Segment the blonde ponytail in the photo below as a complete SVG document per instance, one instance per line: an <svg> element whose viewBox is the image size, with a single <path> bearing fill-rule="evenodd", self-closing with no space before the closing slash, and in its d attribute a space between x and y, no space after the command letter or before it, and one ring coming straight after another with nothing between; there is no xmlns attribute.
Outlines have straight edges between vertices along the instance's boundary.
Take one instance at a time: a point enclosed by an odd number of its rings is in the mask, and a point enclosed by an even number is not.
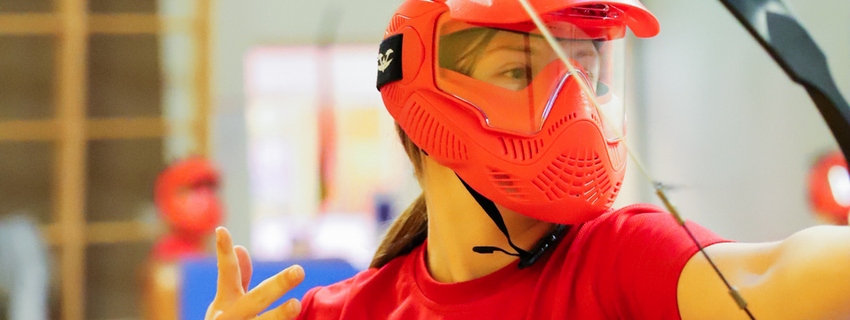
<svg viewBox="0 0 850 320"><path fill-rule="evenodd" d="M423 243L427 236L427 209L424 194L420 194L402 214L392 223L377 250L370 265L373 268L379 268L398 256L404 255L408 253L417 246ZM414 174L418 180L421 176L422 164L421 160L422 152L409 138L400 127L396 123L396 129L400 139L414 167Z"/></svg>
<svg viewBox="0 0 850 320"><path fill-rule="evenodd" d="M405 255L418 245L422 244L427 236L427 209L425 203L424 196L420 194L418 198L393 222L383 240L377 250L370 265L373 268L379 268L398 256Z"/></svg>

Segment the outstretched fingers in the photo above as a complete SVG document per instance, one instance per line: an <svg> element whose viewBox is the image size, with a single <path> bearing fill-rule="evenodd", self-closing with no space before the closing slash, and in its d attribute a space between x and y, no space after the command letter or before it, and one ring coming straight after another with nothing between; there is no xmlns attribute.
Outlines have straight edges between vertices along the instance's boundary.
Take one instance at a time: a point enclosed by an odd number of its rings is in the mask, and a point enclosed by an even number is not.
<svg viewBox="0 0 850 320"><path fill-rule="evenodd" d="M265 280L238 300L219 318L220 320L235 319L242 319L254 317L301 282L304 278L304 271L302 266L294 265ZM294 302L290 301L268 312L281 315L293 313L296 315L300 312L300 303ZM279 310L282 306L284 310ZM294 312L296 308L299 312Z"/></svg>
<svg viewBox="0 0 850 320"><path fill-rule="evenodd" d="M293 298L282 304L274 309L270 310L263 314L253 319L255 320L288 320L295 319L299 314L301 310L301 305L298 300Z"/></svg>
<svg viewBox="0 0 850 320"><path fill-rule="evenodd" d="M248 292L253 269L249 254L246 248L240 245L236 245L234 248L237 257L241 280L241 284L244 292Z"/></svg>
<svg viewBox="0 0 850 320"><path fill-rule="evenodd" d="M216 229L216 246L218 270L217 291L215 300L224 303L233 301L240 297L244 292L239 267L238 259L234 249L232 239L227 229L220 227Z"/></svg>

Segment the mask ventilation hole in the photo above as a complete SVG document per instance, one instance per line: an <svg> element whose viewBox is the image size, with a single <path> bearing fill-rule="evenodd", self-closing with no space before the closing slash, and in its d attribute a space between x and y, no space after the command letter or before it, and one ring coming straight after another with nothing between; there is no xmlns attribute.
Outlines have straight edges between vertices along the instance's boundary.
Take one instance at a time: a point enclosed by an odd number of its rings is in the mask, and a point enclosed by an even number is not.
<svg viewBox="0 0 850 320"><path fill-rule="evenodd" d="M602 121L599 121L599 115L598 117L595 113L591 113L590 116L590 118L593 119L593 122L597 122L595 123L601 126L602 125Z"/></svg>
<svg viewBox="0 0 850 320"><path fill-rule="evenodd" d="M407 127L413 135L411 138L421 147L426 150L429 154L438 155L447 158L457 160L468 160L467 146L463 143L443 125L441 124L424 109L418 103L414 102L409 106L406 119Z"/></svg>
<svg viewBox="0 0 850 320"><path fill-rule="evenodd" d="M613 190L611 192L607 201L606 206L612 206L622 186L622 182L617 182L614 186Z"/></svg>
<svg viewBox="0 0 850 320"><path fill-rule="evenodd" d="M395 33L402 25L406 23L409 19L403 16L399 15L395 15L391 20L386 30L385 35L389 35Z"/></svg>
<svg viewBox="0 0 850 320"><path fill-rule="evenodd" d="M524 161L533 159L538 154L539 154L544 145L542 139L535 139L531 140L523 139L516 139L500 137L500 142L501 140L503 154L516 160L520 160Z"/></svg>
<svg viewBox="0 0 850 320"><path fill-rule="evenodd" d="M518 200L523 200L527 199L527 193L522 190L519 183L519 179L501 170L490 167L488 167L490 174L490 180L497 188L507 195Z"/></svg>
<svg viewBox="0 0 850 320"><path fill-rule="evenodd" d="M607 147L609 156L611 161L614 168L621 168L625 160L622 153L620 151L620 147L626 148L618 143L614 144L608 144Z"/></svg>
<svg viewBox="0 0 850 320"><path fill-rule="evenodd" d="M574 113L572 113L555 122L553 125L551 125L547 131L550 136L554 134L558 129L566 123L576 118L578 114Z"/></svg>
<svg viewBox="0 0 850 320"><path fill-rule="evenodd" d="M604 197L604 201L609 201L613 198L610 193L614 188L600 158L596 152L590 149L579 150L572 150L568 153L560 155L531 182L551 200L557 200L566 197L580 198L593 205Z"/></svg>

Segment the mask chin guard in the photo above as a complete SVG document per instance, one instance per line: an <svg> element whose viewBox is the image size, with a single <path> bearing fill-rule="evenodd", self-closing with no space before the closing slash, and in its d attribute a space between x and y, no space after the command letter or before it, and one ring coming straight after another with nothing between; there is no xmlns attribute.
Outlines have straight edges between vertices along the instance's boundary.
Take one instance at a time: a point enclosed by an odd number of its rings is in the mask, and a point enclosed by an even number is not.
<svg viewBox="0 0 850 320"><path fill-rule="evenodd" d="M496 225L505 236L509 244L515 251L515 254L502 248L491 246L476 246L471 249L475 252L482 254L491 254L495 252L501 252L511 256L515 256L519 258L518 268L523 269L532 265L540 259L548 249L553 248L558 245L570 226L567 225L557 224L550 233L540 239L534 247L529 251L524 250L513 243L510 237L509 233L502 216L494 202L480 194L468 185L463 179L458 176L463 185L476 201L494 222Z"/></svg>

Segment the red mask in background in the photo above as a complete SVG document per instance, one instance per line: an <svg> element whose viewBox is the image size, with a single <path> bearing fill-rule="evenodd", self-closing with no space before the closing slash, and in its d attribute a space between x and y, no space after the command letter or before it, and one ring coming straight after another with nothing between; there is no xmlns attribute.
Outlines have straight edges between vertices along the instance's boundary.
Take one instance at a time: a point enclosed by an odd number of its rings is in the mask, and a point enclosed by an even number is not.
<svg viewBox="0 0 850 320"><path fill-rule="evenodd" d="M809 196L809 203L816 214L833 224L844 225L848 224L848 213L850 213L850 176L848 176L848 169L847 164L841 152L835 151L821 156L809 172L808 186Z"/></svg>
<svg viewBox="0 0 850 320"><path fill-rule="evenodd" d="M193 157L174 163L161 173L156 182L154 196L156 205L164 219L172 229L175 236L186 239L199 239L205 235L211 234L222 221L222 211L220 202L216 194L220 179L218 172L207 159Z"/></svg>

